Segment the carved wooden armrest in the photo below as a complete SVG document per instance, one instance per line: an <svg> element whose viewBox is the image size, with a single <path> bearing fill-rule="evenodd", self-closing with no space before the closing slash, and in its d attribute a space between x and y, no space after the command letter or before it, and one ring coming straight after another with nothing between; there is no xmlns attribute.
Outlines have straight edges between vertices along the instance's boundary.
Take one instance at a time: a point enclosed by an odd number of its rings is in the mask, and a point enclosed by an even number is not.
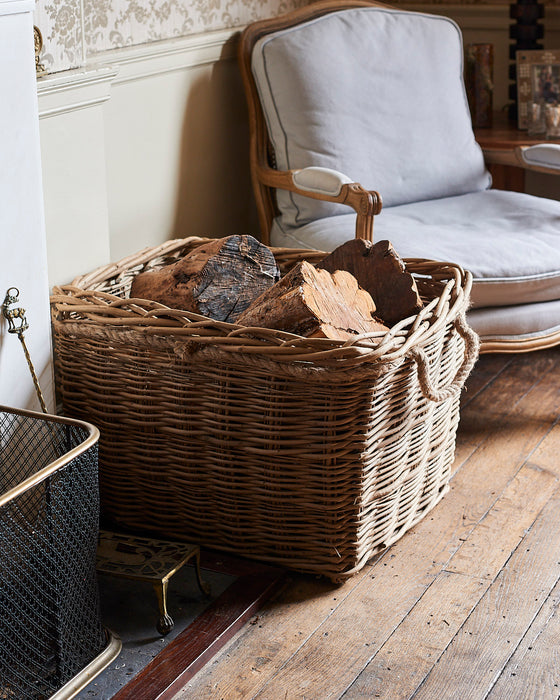
<svg viewBox="0 0 560 700"><path fill-rule="evenodd" d="M520 166L526 169L546 173L560 175L560 144L544 143L526 147L520 146L515 149L515 154Z"/></svg>
<svg viewBox="0 0 560 700"><path fill-rule="evenodd" d="M381 211L382 201L380 194L374 191L369 191L343 174L331 169L316 167L312 167L296 170L280 171L269 168L260 167L258 171L258 179L267 186L292 192L315 199L348 205L356 211L356 238L362 238L373 241L373 217Z"/></svg>

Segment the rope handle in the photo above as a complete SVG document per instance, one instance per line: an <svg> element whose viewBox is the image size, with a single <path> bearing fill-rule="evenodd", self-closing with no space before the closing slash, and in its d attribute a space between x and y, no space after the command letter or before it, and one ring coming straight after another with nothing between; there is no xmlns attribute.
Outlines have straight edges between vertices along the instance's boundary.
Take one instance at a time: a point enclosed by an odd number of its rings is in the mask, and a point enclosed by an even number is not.
<svg viewBox="0 0 560 700"><path fill-rule="evenodd" d="M411 348L407 355L416 362L419 382L423 396L427 399L438 403L453 397L461 390L478 357L480 344L479 337L468 325L464 314L460 314L453 323L459 335L465 340L464 359L454 378L448 386L437 390L431 382L429 371L429 363L426 353L418 347Z"/></svg>

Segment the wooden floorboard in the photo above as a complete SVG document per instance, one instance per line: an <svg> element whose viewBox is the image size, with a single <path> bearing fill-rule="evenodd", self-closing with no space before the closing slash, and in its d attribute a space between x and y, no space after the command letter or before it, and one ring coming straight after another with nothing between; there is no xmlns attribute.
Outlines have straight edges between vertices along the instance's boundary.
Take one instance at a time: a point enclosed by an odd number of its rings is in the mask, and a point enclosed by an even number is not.
<svg viewBox="0 0 560 700"><path fill-rule="evenodd" d="M560 696L560 682L558 670L560 666L560 615L558 609L560 605L560 584L557 584L550 594L522 640L500 675L488 696L488 700L534 700L534 698L551 698Z"/></svg>
<svg viewBox="0 0 560 700"><path fill-rule="evenodd" d="M420 688L414 695L415 700L424 700L455 696L461 698L486 698L501 673L560 577L560 566L557 561L551 566L550 557L552 549L557 555L560 542L560 497L558 493L549 502L543 515L527 535L476 606ZM507 688L506 693L508 698L514 697Z"/></svg>
<svg viewBox="0 0 560 700"><path fill-rule="evenodd" d="M202 568L228 573L238 578L217 598L205 610L141 671L127 684L113 696L113 700L168 700L214 656L278 589L285 576L285 571L268 565L233 558L225 554L202 552Z"/></svg>
<svg viewBox="0 0 560 700"><path fill-rule="evenodd" d="M380 697L384 698L411 697L420 684L460 630L466 618L479 603L508 559L512 550L523 538L524 530L532 525L536 517L556 488L556 480L549 474L529 468L512 482L481 525L450 560L448 564L377 654L375 659L360 675L344 698ZM529 494L532 486L539 493L539 500L534 500ZM509 522L516 523L511 527L503 526ZM446 697L436 694L431 697ZM491 545L488 536L493 538Z"/></svg>
<svg viewBox="0 0 560 700"><path fill-rule="evenodd" d="M560 669L558 665L560 546L560 349L522 355L482 356L463 395L454 471L449 493L424 520L340 587L318 578L293 572L281 592L206 665L176 694L175 699L300 699L416 698L506 699L559 697Z"/></svg>

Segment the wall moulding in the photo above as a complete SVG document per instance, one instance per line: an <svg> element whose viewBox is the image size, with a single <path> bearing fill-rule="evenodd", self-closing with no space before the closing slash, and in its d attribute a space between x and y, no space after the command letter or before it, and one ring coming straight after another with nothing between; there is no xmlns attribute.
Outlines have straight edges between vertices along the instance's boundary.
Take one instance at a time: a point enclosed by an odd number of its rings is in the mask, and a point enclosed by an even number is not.
<svg viewBox="0 0 560 700"><path fill-rule="evenodd" d="M104 51L94 55L83 67L50 74L39 80L39 94L43 104L55 93L62 91L66 83L70 91L75 91L79 85L93 89L97 82L107 82L119 84L189 68L206 65L235 57L235 37L240 31L240 27L233 29L222 29ZM471 2L461 3L430 3L409 1L401 3L397 0L394 4L402 8L450 16L466 31L498 31L507 33L509 26L509 3L484 4ZM560 5L549 4L546 9L546 34L560 31ZM29 0L0 1L0 14L4 6L29 5ZM58 100L60 104L64 101L59 94ZM46 116L46 112L42 110L42 116Z"/></svg>
<svg viewBox="0 0 560 700"><path fill-rule="evenodd" d="M109 51L217 31L239 29L249 22L278 14L306 4L309 0L260 0L256 3L249 0L214 0L210 3L203 0L167 0L163 3L152 0L53 0L38 0L35 9L34 22L41 30L45 39L44 62L50 72L56 72L84 66Z"/></svg>
<svg viewBox="0 0 560 700"><path fill-rule="evenodd" d="M98 81L107 81L118 84L189 68L235 58L235 37L241 28L212 31L100 52L90 59L84 67L50 74L39 80L39 93L44 103L43 96L61 91L67 82L69 90L75 90L80 85L93 88ZM394 4L404 8L448 16L457 21L464 31L499 31L507 33L510 24L508 3L483 4L470 2L466 3L451 3L399 2ZM546 6L546 33L560 31L560 4ZM0 0L0 13L4 5L13 6L20 4L20 0L8 2ZM29 4L27 0L21 0L21 4Z"/></svg>
<svg viewBox="0 0 560 700"><path fill-rule="evenodd" d="M235 58L235 51L233 39L238 30L224 30L105 52L96 60L91 62L85 67L47 75L38 79L39 115L41 119L76 110L98 105L110 99L112 86L174 72L198 67Z"/></svg>
<svg viewBox="0 0 560 700"><path fill-rule="evenodd" d="M35 5L34 0L0 0L0 15L16 14L33 11Z"/></svg>
<svg viewBox="0 0 560 700"><path fill-rule="evenodd" d="M91 54L83 67L46 75L37 80L43 158L50 284L69 282L74 277L147 246L156 245L172 236L203 235L225 235L232 230L254 231L256 226L249 175L246 105L235 57L239 27L200 32ZM465 43L482 39L496 45L496 109L506 102L509 15L507 5L408 3L399 6L450 16L465 30ZM560 6L546 6L546 37L554 43L554 27L560 28Z"/></svg>
<svg viewBox="0 0 560 700"><path fill-rule="evenodd" d="M111 66L106 66L97 68L73 70L43 77L37 81L37 88L39 104L39 118L42 119L73 111L87 108L102 104L110 98L111 85L117 74L117 69Z"/></svg>
<svg viewBox="0 0 560 700"><path fill-rule="evenodd" d="M234 58L235 54L232 39L239 31L227 29L198 34L126 48L104 52L88 64L92 66L102 66L108 63L119 68L114 81L117 84L138 80L180 70L197 67Z"/></svg>

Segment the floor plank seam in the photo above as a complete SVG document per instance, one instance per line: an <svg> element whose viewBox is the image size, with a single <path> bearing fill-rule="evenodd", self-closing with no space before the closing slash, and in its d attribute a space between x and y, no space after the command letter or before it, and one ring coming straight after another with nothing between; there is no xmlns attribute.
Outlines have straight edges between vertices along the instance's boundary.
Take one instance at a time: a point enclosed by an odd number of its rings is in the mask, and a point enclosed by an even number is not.
<svg viewBox="0 0 560 700"><path fill-rule="evenodd" d="M411 528L408 547L404 538L376 554L361 571L338 588L321 577L296 573L263 609L263 629L245 627L220 651L214 667L181 697L248 699L303 698L431 700L435 697L504 700L531 696L555 700L560 682L560 653L555 646L560 634L560 504L559 425L560 353L558 348L536 354L481 357L480 373L472 372L472 394L460 402L463 427L450 480L449 505Z"/></svg>
<svg viewBox="0 0 560 700"><path fill-rule="evenodd" d="M275 672L258 690L255 694L251 695L250 700L258 700L268 685L276 679L276 678L300 651L326 623L336 611L351 594L355 593L356 589L369 579L372 575L374 569L374 565L368 565L368 572L360 578L356 585L351 590L337 605L306 638L291 655ZM368 659L364 666L360 670L360 674L375 657L383 646L390 638L418 603L437 577L437 573L426 587L419 599L415 601L385 638L378 643L377 648ZM379 557L375 562L376 566L392 550L390 546L377 556ZM353 680L337 699L340 700L354 683L357 677Z"/></svg>
<svg viewBox="0 0 560 700"><path fill-rule="evenodd" d="M402 624L420 604L424 596L428 594L429 590L436 582L439 577L442 573L462 573L460 572L446 572L443 568L436 574L434 574L432 581L426 585L423 591L410 608L403 614L398 622L382 641L380 641L375 652L371 655L355 677L346 687L336 700L343 700L344 697L358 681L360 676L368 666L380 653L384 647L390 640ZM414 694L417 691L421 684L414 690ZM435 662L437 665L437 658ZM445 649L441 652L444 653Z"/></svg>
<svg viewBox="0 0 560 700"><path fill-rule="evenodd" d="M541 445L560 424L560 413L550 426L549 430L545 433L534 448L530 453L527 458L527 462L530 462L533 455L540 447ZM560 478L560 474L552 471L543 467L536 462L534 462L535 466L548 472L555 475L558 478Z"/></svg>
<svg viewBox="0 0 560 700"><path fill-rule="evenodd" d="M462 409L466 408L474 399L488 389L491 384L498 379L503 372L509 367L513 364L513 358L512 358L504 365L494 374L480 387L476 390L474 394L464 399L464 403L462 405ZM465 398L468 391L468 382L463 391ZM476 363L475 366L476 369Z"/></svg>
<svg viewBox="0 0 560 700"><path fill-rule="evenodd" d="M560 575L548 592L542 603L538 608L527 626L524 634L519 639L517 644L515 645L510 654L504 662L500 670L496 674L492 683L482 700L486 700L501 677L509 662L521 645L530 630L532 625L545 605L552 592L560 581ZM556 609L560 603L560 602L556 605Z"/></svg>
<svg viewBox="0 0 560 700"><path fill-rule="evenodd" d="M524 461L520 463L516 471L512 473L500 492L496 496L492 503L468 532L461 540L461 542L448 560L444 565L444 567L469 538L474 531L489 514L514 480L515 480L522 469L528 467L532 464L530 458L554 428L560 421L560 416L559 416L534 447ZM463 469L474 456L479 448L477 448L454 473L450 480L450 486L452 487L453 478ZM558 482L560 479L559 475L546 469L535 463L537 468L550 473Z"/></svg>
<svg viewBox="0 0 560 700"><path fill-rule="evenodd" d="M412 700L426 682L429 677L434 671L439 661L456 638L457 639L466 626L478 605L494 584L503 576L503 572L507 569L509 563L520 546L524 545L524 538L522 538L515 547L502 565L497 573L491 580L483 577L478 577L483 581L488 583L478 599L472 607L459 627L435 661L432 667L421 682L407 700ZM520 636L518 641L509 654L496 674L491 685L484 695L480 700L485 700L489 695L501 676L504 670L515 653L530 630L531 626L546 603L553 591L560 581L560 574L549 589L540 606L539 606L527 625L524 633ZM530 532L533 527L545 508L550 499L538 512L530 526L526 529L526 533ZM450 573L464 573L462 572L447 572Z"/></svg>
<svg viewBox="0 0 560 700"><path fill-rule="evenodd" d="M507 412L498 413L499 421L493 430L488 432L467 457L459 464L452 463L452 473L450 479L450 484L456 475L492 438L494 434L500 430L507 418L512 412L523 400L526 396L543 382L545 377L556 367L551 367L537 379L531 385L523 394L516 396L516 400L509 408ZM560 419L558 416L546 434L553 429L556 424ZM499 377L501 371L493 380L486 385L485 389ZM461 414L466 413L465 407L471 403L470 402L461 408ZM461 428L461 420L460 418L458 429L459 432ZM512 366L514 362L510 362L507 366ZM546 438L545 434L540 442Z"/></svg>
<svg viewBox="0 0 560 700"><path fill-rule="evenodd" d="M428 584L422 593L390 633L379 645L377 649L350 684L344 690L339 699L344 697L356 683L360 675L382 650L404 621L429 593L430 588L434 585L441 574L453 574L477 580L484 584L481 588L480 594L474 602L462 623L435 660L434 664L410 696L410 700L418 693L421 687L448 648L459 635L471 617L475 609L489 590L495 584L517 550L525 542L522 536L507 558L501 565L496 575L490 578L483 576L471 575L467 572L455 571L448 569L448 565L470 536L489 514L506 491L508 486L515 477L515 474L509 481L488 510L473 527L462 541L460 546L454 551L430 584ZM523 635L504 663L498 675L494 681L495 684L499 676L521 643ZM545 503L535 515L534 519L525 532L529 532L542 513L547 504ZM527 627L528 629L546 602L546 597ZM559 576L554 585L549 589L548 596L560 579ZM525 464L525 463L516 471L516 476Z"/></svg>
<svg viewBox="0 0 560 700"><path fill-rule="evenodd" d="M358 579L349 591L339 601L337 598L337 605L331 609L328 615L313 629L293 652L290 657L285 660L257 691L246 700L256 700L270 683L274 681L283 670L293 657L297 655L320 629L325 625L336 612L341 605L355 592L357 587L361 585L363 581L368 579L373 569L373 564L368 563L362 570L354 575ZM378 554L375 563L382 559L390 548ZM242 633L250 633L250 630L242 630ZM264 613L269 606L268 605L263 610ZM288 577L286 585L290 582ZM226 646L224 652L228 651Z"/></svg>
<svg viewBox="0 0 560 700"><path fill-rule="evenodd" d="M551 606L550 611L542 628L537 630L536 634L530 639L529 638L534 623L540 613L553 597L554 590L558 583L558 581L551 589L544 601L542 606L522 637L513 654L509 660L513 659L518 650L524 645L528 652L538 645L539 638L544 634L548 624L558 613L560 606L560 597L557 597ZM503 677L509 663L508 661L499 677L490 690L486 697L488 698L493 692L495 687ZM560 697L560 692L556 698ZM528 643L524 644L527 639Z"/></svg>

